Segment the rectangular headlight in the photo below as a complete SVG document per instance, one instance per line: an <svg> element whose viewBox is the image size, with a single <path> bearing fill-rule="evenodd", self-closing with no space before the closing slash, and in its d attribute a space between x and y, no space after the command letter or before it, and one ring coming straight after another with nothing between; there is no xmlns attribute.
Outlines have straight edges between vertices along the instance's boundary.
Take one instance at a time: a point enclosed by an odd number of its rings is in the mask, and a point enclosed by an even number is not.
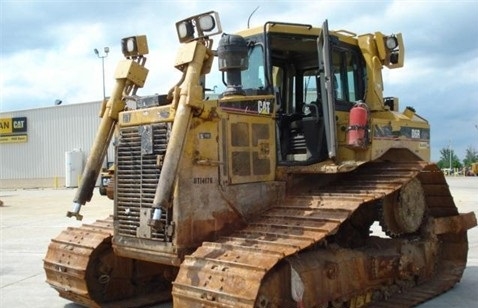
<svg viewBox="0 0 478 308"><path fill-rule="evenodd" d="M138 56L148 54L149 50L148 49L147 39L145 35L140 35L142 36L135 36L124 38L121 40L122 52L125 57Z"/></svg>
<svg viewBox="0 0 478 308"><path fill-rule="evenodd" d="M182 43L191 41L197 39L218 34L222 33L222 30L218 13L213 11L193 16L177 22L176 27L179 40Z"/></svg>

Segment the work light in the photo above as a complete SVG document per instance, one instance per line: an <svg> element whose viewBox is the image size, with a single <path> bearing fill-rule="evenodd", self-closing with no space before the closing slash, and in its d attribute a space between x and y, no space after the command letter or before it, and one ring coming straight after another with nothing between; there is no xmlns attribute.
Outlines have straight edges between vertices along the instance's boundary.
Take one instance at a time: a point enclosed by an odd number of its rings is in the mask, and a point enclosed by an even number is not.
<svg viewBox="0 0 478 308"><path fill-rule="evenodd" d="M183 43L199 39L221 33L222 31L219 19L217 12L211 11L209 12L193 16L177 22L176 26L178 37L180 42Z"/></svg>
<svg viewBox="0 0 478 308"><path fill-rule="evenodd" d="M149 53L147 41L145 34L140 36L135 36L124 38L121 40L122 52L125 57L128 57L141 56Z"/></svg>

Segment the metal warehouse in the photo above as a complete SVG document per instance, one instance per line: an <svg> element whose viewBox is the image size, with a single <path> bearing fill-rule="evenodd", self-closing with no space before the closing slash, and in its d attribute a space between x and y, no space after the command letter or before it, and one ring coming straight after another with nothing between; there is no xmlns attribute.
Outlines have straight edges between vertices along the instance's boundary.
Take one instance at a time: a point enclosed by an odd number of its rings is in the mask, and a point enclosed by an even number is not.
<svg viewBox="0 0 478 308"><path fill-rule="evenodd" d="M99 114L101 105L100 101L86 103L59 105L49 107L0 113L0 188L9 188L62 187L62 186L73 187L77 186L90 149L93 143L100 120Z"/></svg>

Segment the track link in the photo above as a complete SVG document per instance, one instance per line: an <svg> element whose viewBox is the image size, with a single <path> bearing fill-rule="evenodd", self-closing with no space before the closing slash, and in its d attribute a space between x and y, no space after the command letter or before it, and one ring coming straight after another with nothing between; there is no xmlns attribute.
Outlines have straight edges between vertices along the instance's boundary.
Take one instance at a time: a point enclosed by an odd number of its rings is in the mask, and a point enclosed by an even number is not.
<svg viewBox="0 0 478 308"><path fill-rule="evenodd" d="M466 232L455 232L439 235L442 248L442 253L438 261L437 268L437 272L434 278L404 292L394 294L385 301L374 303L369 307L397 307L397 305L403 307L412 307L439 295L447 291L460 281L466 267L466 263L468 250L468 242ZM443 217L458 217L458 212L443 174L436 165L427 165L421 172L418 177L423 186L428 210L430 216L438 218ZM476 219L473 214L468 216L463 222L468 222L467 229L476 226Z"/></svg>
<svg viewBox="0 0 478 308"><path fill-rule="evenodd" d="M171 283L163 279L162 275L165 268L151 263L119 257L114 254L111 244L113 232L113 217L102 220L98 220L91 224L84 224L80 227L70 227L63 231L55 238L51 242L44 260L44 268L48 283L59 292L61 297L89 307L139 307L162 301L170 300Z"/></svg>
<svg viewBox="0 0 478 308"><path fill-rule="evenodd" d="M445 217L458 215L443 175L437 167L423 162L373 162L347 175L342 182L315 190L306 195L290 195L280 204L262 214L245 228L227 237L222 237L216 242L206 242L191 255L186 257L173 284L174 307L270 307L267 299L261 297L260 290L267 273L282 260L286 260L289 256L296 255L315 245L325 244L327 236L337 233L340 227L361 205L376 201L396 191L414 178L418 177L424 188L430 217ZM392 306L398 302L403 306L412 306L446 291L459 281L466 264L467 246L466 231L458 234L443 234L441 241L443 247L439 274L430 283L420 285L400 295L388 297ZM363 293L371 291L366 289Z"/></svg>
<svg viewBox="0 0 478 308"><path fill-rule="evenodd" d="M98 305L89 292L88 283L88 267L91 257L95 255L97 251L105 250L110 246L113 229L113 221L111 217L104 220L98 220L92 224L85 224L78 228L70 227L63 231L54 239L51 242L44 260L44 267L47 277L46 281L59 292L60 296L85 305L91 307L97 307Z"/></svg>

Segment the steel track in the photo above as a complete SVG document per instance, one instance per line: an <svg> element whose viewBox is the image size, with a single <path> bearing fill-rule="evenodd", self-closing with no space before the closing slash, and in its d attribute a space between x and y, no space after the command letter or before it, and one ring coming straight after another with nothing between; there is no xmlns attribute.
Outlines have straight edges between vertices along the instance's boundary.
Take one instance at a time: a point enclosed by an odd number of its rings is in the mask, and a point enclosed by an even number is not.
<svg viewBox="0 0 478 308"><path fill-rule="evenodd" d="M443 175L437 167L423 162L373 162L346 175L340 183L318 188L306 194L288 196L281 204L268 210L249 223L247 227L228 236L221 237L215 242L206 242L191 255L186 257L173 284L173 291L168 285L149 293L137 293L128 290L129 285L121 283L121 279L132 280L127 276L128 271L105 269L105 265L113 263L127 269L131 260L112 256L111 240L113 231L112 217L76 228L68 228L50 243L44 263L48 283L58 291L60 296L89 307L137 307L168 299L172 294L175 307L251 307L260 306L260 289L264 278L279 262L324 242L327 237L338 232L339 228L361 205L379 200L399 189L415 177L419 179L424 189L428 215L433 218L444 217L456 217L458 213ZM453 287L461 278L465 267L468 248L466 232L437 234L441 247L441 253L437 261L437 272L434 278L404 292L388 296L386 301L370 304L375 307L413 306L438 295Z"/></svg>
<svg viewBox="0 0 478 308"><path fill-rule="evenodd" d="M399 163L373 162L347 175L344 181L337 185L320 188L308 195L289 196L283 203L265 212L243 229L227 237L222 237L216 242L206 242L183 262L173 288L174 307L261 307L259 290L265 276L279 262L325 240L327 236L336 233L340 225L346 221L361 205L378 200L399 189L413 178L418 177L424 188L429 215L433 217L454 216L458 213L443 175L437 167L423 162L407 162ZM466 265L467 245L466 231L458 235L442 235L442 258L438 262L439 271L433 280L411 289L404 293L387 297L388 301L376 306L385 307L412 306L438 295L453 287L460 279Z"/></svg>

